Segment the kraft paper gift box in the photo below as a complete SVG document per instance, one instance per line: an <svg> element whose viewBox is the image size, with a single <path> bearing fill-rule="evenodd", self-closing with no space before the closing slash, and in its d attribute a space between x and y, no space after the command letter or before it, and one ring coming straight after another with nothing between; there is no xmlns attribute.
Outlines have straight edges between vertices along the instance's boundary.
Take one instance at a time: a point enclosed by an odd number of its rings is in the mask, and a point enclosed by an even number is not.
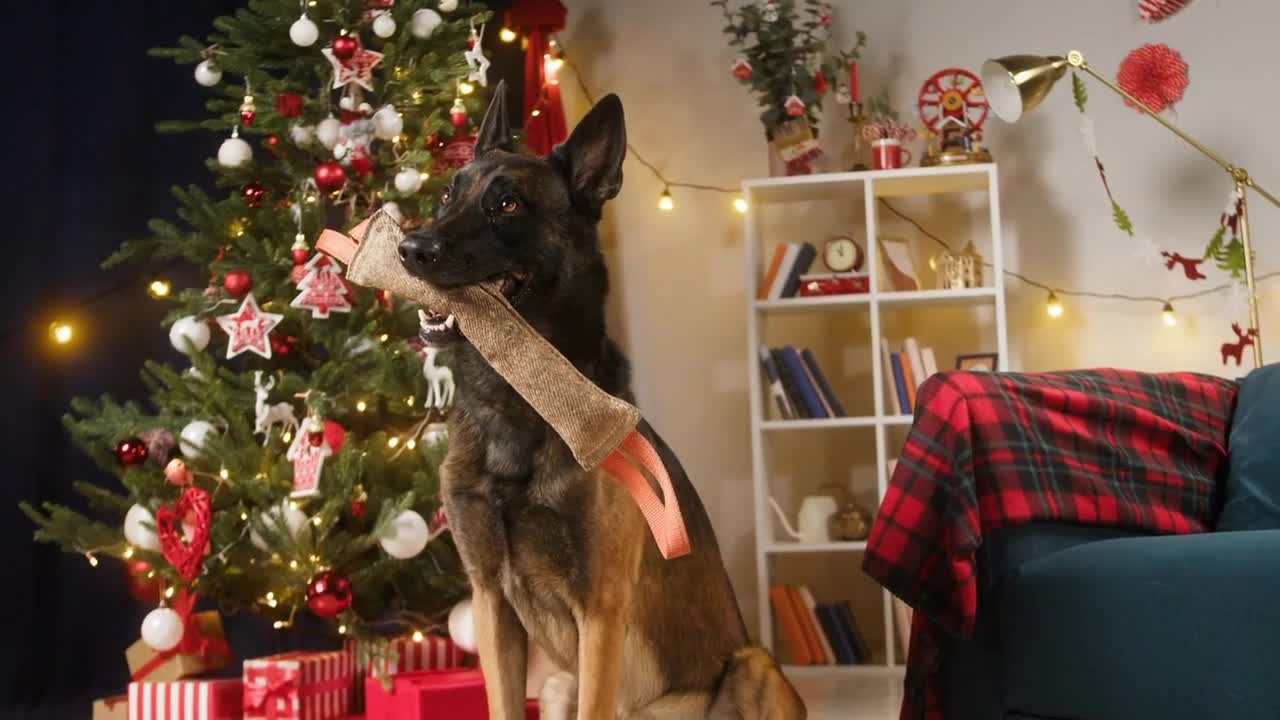
<svg viewBox="0 0 1280 720"><path fill-rule="evenodd" d="M92 720L128 720L128 694L98 699L93 704Z"/></svg>
<svg viewBox="0 0 1280 720"><path fill-rule="evenodd" d="M129 685L128 700L128 720L239 720L241 716L242 696L242 684L240 680L228 679L224 680L187 680L172 682L134 682Z"/></svg>
<svg viewBox="0 0 1280 720"><path fill-rule="evenodd" d="M193 628L198 630L200 638L190 644L198 647L198 652L182 653L182 646L167 652L158 652L148 646L140 639L126 649L126 660L133 680L151 682L169 682L221 669L227 665L230 659L230 654L225 642L220 615L216 610L193 614Z"/></svg>
<svg viewBox="0 0 1280 720"><path fill-rule="evenodd" d="M365 688L366 720L487 720L489 716L483 676L479 669L450 669L399 673L392 678L391 690L385 689L380 680L371 676L367 678Z"/></svg>
<svg viewBox="0 0 1280 720"><path fill-rule="evenodd" d="M244 696L242 720L330 720L347 716L351 711L353 676L353 657L346 649L322 652L295 652L247 660L243 667Z"/></svg>

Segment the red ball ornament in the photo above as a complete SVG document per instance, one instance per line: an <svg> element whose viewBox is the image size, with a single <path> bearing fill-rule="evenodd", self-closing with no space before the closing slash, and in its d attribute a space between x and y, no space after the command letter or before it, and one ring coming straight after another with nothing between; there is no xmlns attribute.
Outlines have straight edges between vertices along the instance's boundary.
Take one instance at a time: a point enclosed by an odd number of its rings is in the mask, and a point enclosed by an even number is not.
<svg viewBox="0 0 1280 720"><path fill-rule="evenodd" d="M334 421L324 420L323 440L335 455L340 451L344 444L346 430Z"/></svg>
<svg viewBox="0 0 1280 720"><path fill-rule="evenodd" d="M345 61L349 60L353 57L359 46L358 40L353 35L340 35L332 41L331 51L334 56L340 60Z"/></svg>
<svg viewBox="0 0 1280 720"><path fill-rule="evenodd" d="M332 160L322 162L316 166L313 176L318 188L325 192L333 192L342 188L346 182L346 174L340 164Z"/></svg>
<svg viewBox="0 0 1280 720"><path fill-rule="evenodd" d="M275 102L275 109L278 116L288 118L297 117L302 114L303 104L303 97L299 94L291 92L283 92L276 95Z"/></svg>
<svg viewBox="0 0 1280 720"><path fill-rule="evenodd" d="M362 176L367 176L373 173L373 162L368 153L357 151L352 154L350 160L350 166L353 171Z"/></svg>
<svg viewBox="0 0 1280 720"><path fill-rule="evenodd" d="M359 518L364 515L366 508L366 501L362 500L352 500L349 507L350 513L353 518Z"/></svg>
<svg viewBox="0 0 1280 720"><path fill-rule="evenodd" d="M159 604L163 589L163 581L157 574L148 579L147 574L153 572L150 564L142 560L127 560L124 564L126 587L131 597L148 606L155 606Z"/></svg>
<svg viewBox="0 0 1280 720"><path fill-rule="evenodd" d="M234 270L225 274L223 281L223 287L227 294L234 298L239 299L247 295L252 288L253 283L251 275L247 271L241 270Z"/></svg>
<svg viewBox="0 0 1280 720"><path fill-rule="evenodd" d="M116 457L123 467L136 467L144 463L149 458L149 451L147 445L140 437L131 437L120 441L115 448Z"/></svg>
<svg viewBox="0 0 1280 720"><path fill-rule="evenodd" d="M262 142L264 152L269 159L277 159L280 142L279 136L275 134L270 134L265 136Z"/></svg>
<svg viewBox="0 0 1280 720"><path fill-rule="evenodd" d="M184 461L178 458L173 458L165 467L164 474L167 481L172 484L181 487L194 482L194 475L186 466Z"/></svg>
<svg viewBox="0 0 1280 720"><path fill-rule="evenodd" d="M295 265L305 265L310 258L310 252L308 248L300 247L292 250L292 255Z"/></svg>
<svg viewBox="0 0 1280 720"><path fill-rule="evenodd" d="M242 189L241 194L249 208L257 208L261 203L265 192L265 188L259 180L254 180L247 184Z"/></svg>
<svg viewBox="0 0 1280 720"><path fill-rule="evenodd" d="M288 356L296 349L297 341L296 337L292 336L277 337L272 334L269 339L273 353L280 356Z"/></svg>
<svg viewBox="0 0 1280 720"><path fill-rule="evenodd" d="M352 603L352 595L350 581L345 577L331 570L326 570L318 573L308 581L306 591L307 604L311 611L321 617L328 618L335 617L350 607Z"/></svg>

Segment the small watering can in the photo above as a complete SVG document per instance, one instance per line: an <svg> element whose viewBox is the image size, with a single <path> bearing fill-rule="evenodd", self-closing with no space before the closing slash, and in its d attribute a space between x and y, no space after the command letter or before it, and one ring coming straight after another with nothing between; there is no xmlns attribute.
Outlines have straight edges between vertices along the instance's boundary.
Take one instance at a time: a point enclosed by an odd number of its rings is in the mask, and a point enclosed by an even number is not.
<svg viewBox="0 0 1280 720"><path fill-rule="evenodd" d="M798 529L792 526L776 501L770 496L769 501L787 534L803 543L825 543L831 541L830 526L830 518L837 512L838 506L836 500L828 495L816 495L806 497L802 500L797 518Z"/></svg>

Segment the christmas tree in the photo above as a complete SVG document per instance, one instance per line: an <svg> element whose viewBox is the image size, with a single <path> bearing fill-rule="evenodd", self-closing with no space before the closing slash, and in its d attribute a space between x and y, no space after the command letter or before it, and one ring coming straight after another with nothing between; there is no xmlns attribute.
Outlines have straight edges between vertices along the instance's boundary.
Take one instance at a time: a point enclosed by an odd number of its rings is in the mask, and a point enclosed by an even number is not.
<svg viewBox="0 0 1280 720"><path fill-rule="evenodd" d="M166 282L153 282L152 293L174 304L165 321L178 356L144 365L150 403L78 399L64 422L75 443L120 481L116 489L80 483L93 517L62 506L22 507L37 525L36 538L88 557L126 560L137 587L154 591L158 602L194 593L228 609L252 609L285 628L306 611L328 620L336 632L361 638L432 630L468 591L456 550L443 528L437 473L446 440L439 424L452 392L449 372L417 343L417 308L393 297L346 285L337 264L310 249L324 228L346 230L382 207L411 229L429 218L448 174L470 159L469 117L482 107L487 66L477 33L490 16L483 7L447 0L250 0L248 7L218 20L206 42L187 37L153 54L194 66L195 81L210 88L207 120L162 124L161 132L208 130L216 193L192 186L175 190L181 224L153 220L147 237L126 243L103 264L186 262L210 277L208 286L172 292Z"/></svg>

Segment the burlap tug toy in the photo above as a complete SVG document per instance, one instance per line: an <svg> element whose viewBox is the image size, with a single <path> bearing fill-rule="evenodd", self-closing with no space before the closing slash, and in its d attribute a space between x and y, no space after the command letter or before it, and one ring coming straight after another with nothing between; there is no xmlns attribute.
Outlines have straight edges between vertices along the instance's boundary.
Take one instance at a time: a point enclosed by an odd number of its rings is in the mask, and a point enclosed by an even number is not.
<svg viewBox="0 0 1280 720"><path fill-rule="evenodd" d="M636 407L603 391L583 375L517 313L495 285L484 283L457 288L438 288L409 273L400 262L398 248L404 232L386 212L379 211L352 229L350 236L326 229L317 242L317 247L347 265L345 279L358 285L380 289L430 308L448 308L464 330L467 340L561 437L581 467L589 471L600 466L619 480L638 504L664 558L680 557L690 552L686 530L670 478L656 450L637 429L641 414ZM659 498L639 468L650 472L664 496Z"/></svg>

